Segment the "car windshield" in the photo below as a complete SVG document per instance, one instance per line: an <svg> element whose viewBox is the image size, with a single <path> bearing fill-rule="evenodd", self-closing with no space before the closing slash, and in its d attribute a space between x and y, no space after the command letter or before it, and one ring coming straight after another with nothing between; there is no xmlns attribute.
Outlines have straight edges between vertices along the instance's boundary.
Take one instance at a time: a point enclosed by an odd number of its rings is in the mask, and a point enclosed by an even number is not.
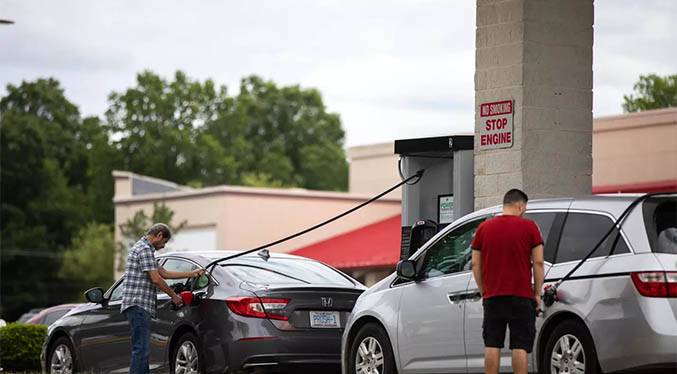
<svg viewBox="0 0 677 374"><path fill-rule="evenodd" d="M258 284L295 285L326 285L346 287L347 286L351 287L355 285L350 279L328 266L316 261L302 259L288 258L271 258L267 261L259 258L240 258L230 260L221 265L230 273L234 276L243 281Z"/></svg>

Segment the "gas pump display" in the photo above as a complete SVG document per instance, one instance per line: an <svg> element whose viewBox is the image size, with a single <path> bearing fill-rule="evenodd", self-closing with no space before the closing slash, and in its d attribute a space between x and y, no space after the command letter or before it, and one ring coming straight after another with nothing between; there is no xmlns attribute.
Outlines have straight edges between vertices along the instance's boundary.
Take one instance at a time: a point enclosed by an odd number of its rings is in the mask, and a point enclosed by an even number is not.
<svg viewBox="0 0 677 374"><path fill-rule="evenodd" d="M439 226L433 220L419 220L411 227L402 227L402 238L400 260L406 260L438 232Z"/></svg>

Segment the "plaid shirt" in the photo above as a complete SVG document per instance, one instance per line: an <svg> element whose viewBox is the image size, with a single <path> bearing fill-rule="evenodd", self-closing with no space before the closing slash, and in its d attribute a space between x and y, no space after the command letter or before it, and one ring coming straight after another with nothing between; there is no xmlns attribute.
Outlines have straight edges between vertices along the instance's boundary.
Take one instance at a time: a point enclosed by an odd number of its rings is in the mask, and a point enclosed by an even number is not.
<svg viewBox="0 0 677 374"><path fill-rule="evenodd" d="M151 281L148 271L158 269L157 263L154 254L154 248L150 242L143 236L139 241L134 244L129 253L125 270L123 285L123 291L121 313L126 309L135 305L140 307L149 312L154 319L156 315L157 290Z"/></svg>

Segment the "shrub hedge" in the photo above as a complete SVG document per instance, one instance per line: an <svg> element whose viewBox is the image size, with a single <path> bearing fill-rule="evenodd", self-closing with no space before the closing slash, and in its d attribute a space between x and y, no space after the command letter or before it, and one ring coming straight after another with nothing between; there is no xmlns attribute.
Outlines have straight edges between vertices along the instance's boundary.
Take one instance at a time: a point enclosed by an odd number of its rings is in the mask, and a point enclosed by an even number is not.
<svg viewBox="0 0 677 374"><path fill-rule="evenodd" d="M42 325L15 323L10 323L4 327L0 327L0 366L6 371L41 371L40 356L41 349L46 337L47 327Z"/></svg>

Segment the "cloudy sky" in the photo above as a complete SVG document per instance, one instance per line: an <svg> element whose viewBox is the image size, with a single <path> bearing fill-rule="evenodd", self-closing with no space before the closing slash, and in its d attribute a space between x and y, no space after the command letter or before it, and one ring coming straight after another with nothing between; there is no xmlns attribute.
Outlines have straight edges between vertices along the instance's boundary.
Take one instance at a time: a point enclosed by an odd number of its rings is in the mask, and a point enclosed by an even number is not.
<svg viewBox="0 0 677 374"><path fill-rule="evenodd" d="M67 96L86 115L102 115L106 108L108 94L135 85L135 73L148 69L168 78L179 68L195 79L211 79L228 86L231 94L236 94L240 78L254 73L282 85L295 84L319 89L329 110L340 114L347 134L346 146L354 146L414 137L431 136L474 131L474 90L475 0L396 0L202 1L198 2L160 1L56 1L0 0L0 18L16 21L14 25L0 25L0 95L4 94L6 83L17 85L22 81L51 76L61 81ZM630 92L639 75L653 72L662 75L677 73L677 0L596 0L595 5L594 77L594 113L595 117L621 113L622 95Z"/></svg>

